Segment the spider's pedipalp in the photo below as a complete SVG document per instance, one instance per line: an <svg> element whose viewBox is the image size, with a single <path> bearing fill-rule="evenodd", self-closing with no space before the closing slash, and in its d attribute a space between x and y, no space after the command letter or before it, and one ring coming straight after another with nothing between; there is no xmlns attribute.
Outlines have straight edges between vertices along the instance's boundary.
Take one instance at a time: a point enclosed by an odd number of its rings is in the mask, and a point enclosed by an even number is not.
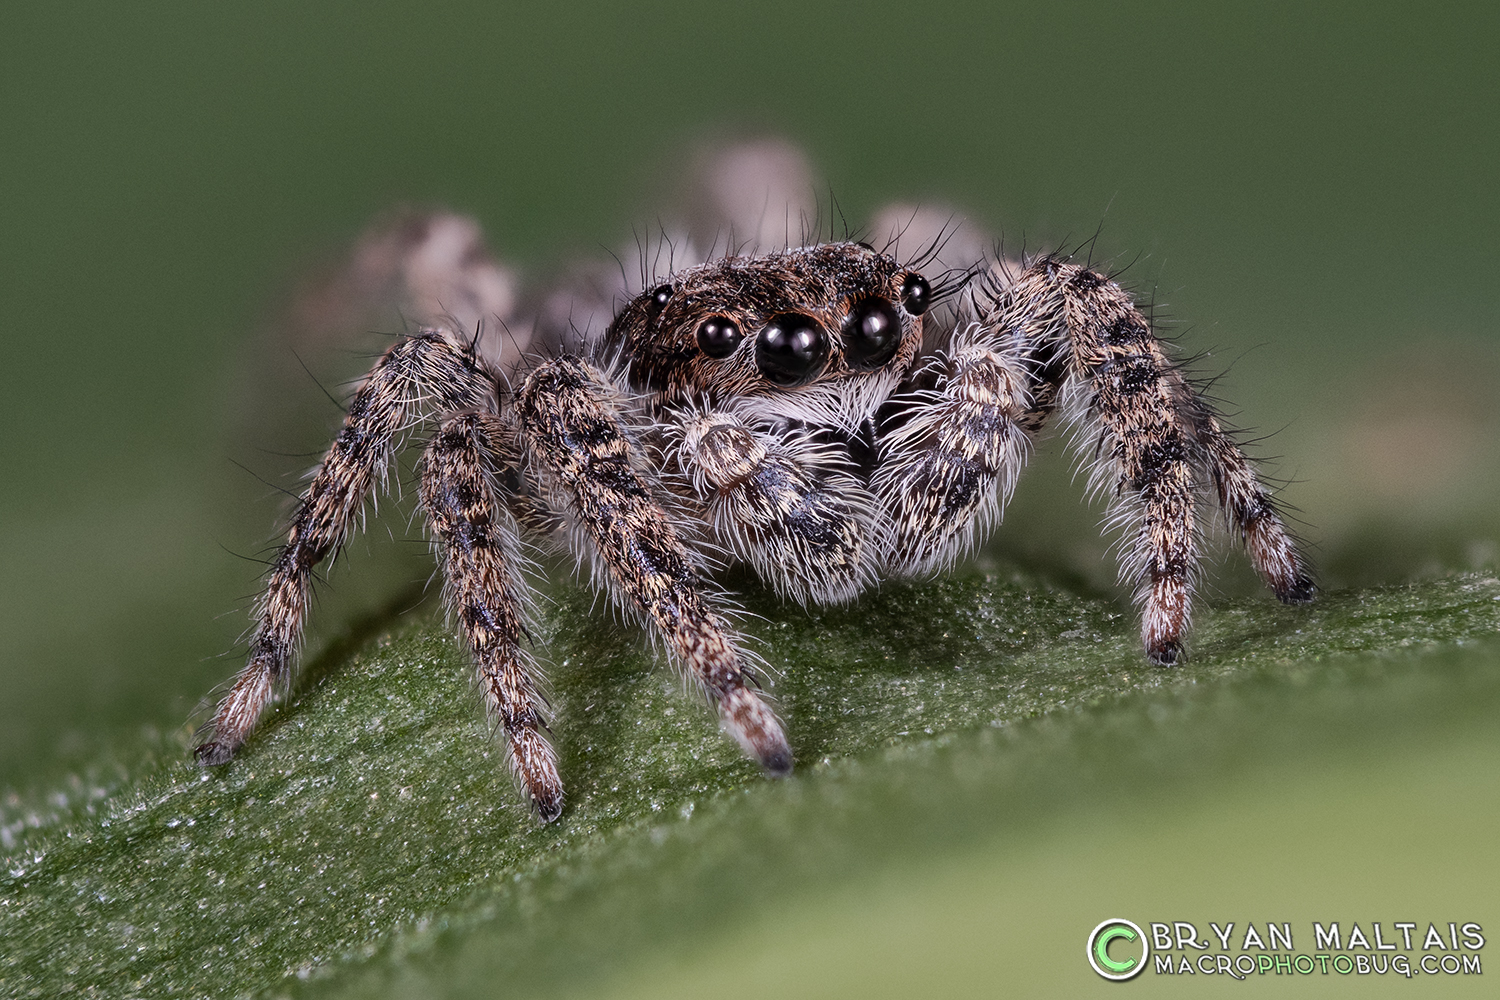
<svg viewBox="0 0 1500 1000"><path fill-rule="evenodd" d="M555 753L546 738L537 685L537 668L519 642L525 627L525 587L515 570L523 563L516 528L497 493L496 442L508 436L498 416L469 411L447 420L429 443L422 462L421 501L436 536L434 541L446 579L445 599L451 615L466 637L486 707L505 731L511 767L528 794L541 820L548 823L562 814L563 790Z"/></svg>
<svg viewBox="0 0 1500 1000"><path fill-rule="evenodd" d="M708 604L700 578L667 513L633 467L631 445L612 397L614 392L602 375L581 360L562 357L538 367L525 381L516 404L530 452L566 498L582 531L589 537L606 566L614 594L653 625L675 657L717 704L726 729L772 775L790 772L793 756L777 719L748 685L750 678L727 621Z"/></svg>
<svg viewBox="0 0 1500 1000"><path fill-rule="evenodd" d="M870 577L867 547L868 527L873 520L874 501L868 490L846 470L850 459L803 436L783 433L779 438L757 430L733 415L721 412L683 414L678 460L692 481L695 493L707 506L718 543L746 563L775 590L803 604L839 603L853 599L866 585Z"/></svg>
<svg viewBox="0 0 1500 1000"><path fill-rule="evenodd" d="M972 546L976 536L997 522L1027 456L1030 440L1023 422L1030 406L1025 377L1005 351L995 331L975 324L956 337L948 350L929 363L937 384L896 399L895 428L884 436L874 486L889 527L883 542L886 566L900 575L923 574L946 566Z"/></svg>
<svg viewBox="0 0 1500 1000"><path fill-rule="evenodd" d="M243 743L263 708L287 681L292 658L300 642L312 569L325 558L334 556L345 541L370 492L384 476L404 432L435 414L462 409L494 407L496 383L471 351L440 331L424 331L393 346L381 357L351 402L341 431L300 500L286 540L271 567L247 661L209 723L210 736L194 753L201 765L225 764Z"/></svg>

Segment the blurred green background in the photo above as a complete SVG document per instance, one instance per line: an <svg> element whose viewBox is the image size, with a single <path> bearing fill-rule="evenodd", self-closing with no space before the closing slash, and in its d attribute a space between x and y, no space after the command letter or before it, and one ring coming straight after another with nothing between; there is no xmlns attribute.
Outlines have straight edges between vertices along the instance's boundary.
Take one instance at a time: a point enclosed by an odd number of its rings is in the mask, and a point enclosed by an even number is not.
<svg viewBox="0 0 1500 1000"><path fill-rule="evenodd" d="M425 4L252 4L7 4L0 19L0 325L9 348L0 373L0 786L31 787L150 730L173 731L230 671L259 567L241 560L271 540L282 498L235 462L275 481L327 438L338 414L288 432L273 412L322 397L314 382L274 382L257 354L300 279L344 249L371 216L397 202L441 204L479 217L498 253L537 276L650 225L661 176L706 135L774 131L804 146L852 221L896 197L959 206L1013 244L1075 243L1103 225L1100 248L1134 264L1127 276L1168 303L1186 352L1205 352L1240 425L1261 430L1331 589L1495 567L1500 551L1500 174L1500 15L1494 5L1118 4ZM1056 444L1044 449L993 546L994 554L1095 592L1111 587L1093 522ZM418 533L397 516L387 524L407 545L360 544L325 599L313 643L427 574ZM1214 578L1220 594L1251 592L1235 560Z"/></svg>

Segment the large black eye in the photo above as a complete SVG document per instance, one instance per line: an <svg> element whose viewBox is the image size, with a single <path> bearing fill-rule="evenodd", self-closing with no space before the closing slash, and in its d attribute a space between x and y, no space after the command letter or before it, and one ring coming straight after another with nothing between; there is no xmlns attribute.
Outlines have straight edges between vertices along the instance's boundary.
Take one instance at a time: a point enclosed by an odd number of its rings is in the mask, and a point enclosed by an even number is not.
<svg viewBox="0 0 1500 1000"><path fill-rule="evenodd" d="M902 286L903 304L907 311L913 315L921 315L926 311L930 304L931 291L928 282L919 274L914 273L907 276Z"/></svg>
<svg viewBox="0 0 1500 1000"><path fill-rule="evenodd" d="M872 370L880 367L890 360L898 348L902 331L900 318L893 304L881 299L867 299L856 303L845 323L843 330L845 355L851 368L862 370Z"/></svg>
<svg viewBox="0 0 1500 1000"><path fill-rule="evenodd" d="M785 313L774 316L759 333L756 345L756 365L768 380L780 386L790 387L805 384L821 373L829 354L829 338L820 324L811 317L801 314Z"/></svg>
<svg viewBox="0 0 1500 1000"><path fill-rule="evenodd" d="M703 321L698 328L696 335L698 345L704 354L711 358L720 359L728 357L741 342L743 335L738 325L731 319L721 316L713 316Z"/></svg>
<svg viewBox="0 0 1500 1000"><path fill-rule="evenodd" d="M673 293L671 285L661 285L651 291L647 304L647 311L653 319L661 313L669 301Z"/></svg>

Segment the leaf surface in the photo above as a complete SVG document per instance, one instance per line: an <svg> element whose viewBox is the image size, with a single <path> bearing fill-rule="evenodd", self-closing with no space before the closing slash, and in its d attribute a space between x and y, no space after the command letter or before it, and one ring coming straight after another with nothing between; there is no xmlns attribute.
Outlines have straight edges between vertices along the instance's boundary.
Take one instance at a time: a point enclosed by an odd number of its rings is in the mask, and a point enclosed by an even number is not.
<svg viewBox="0 0 1500 1000"><path fill-rule="evenodd" d="M561 821L539 828L522 803L468 685L466 663L441 621L380 620L325 652L232 765L209 771L190 766L183 738L165 741L119 780L86 779L5 803L0 822L0 992L7 996L201 996L443 993L516 996L590 989L668 955L679 972L718 955L712 943L733 928L806 920L826 931L850 916L816 918L823 899L914 871L915 858L1024 858L1083 815L1111 823L1146 801L1189 814L1204 788L1270 767L1296 770L1409 744L1420 749L1493 724L1500 698L1500 582L1488 575L1457 576L1410 586L1328 594L1306 609L1247 598L1202 613L1189 663L1171 671L1144 665L1132 614L1113 603L1048 586L1016 572L890 586L848 608L807 613L752 595L745 626L778 676L774 690L799 760L793 779L768 782L717 729L709 710L651 657L637 633L597 612L589 595L564 589L544 612L539 644L551 656L551 700L569 803ZM842 983L840 966L813 964L804 985Z"/></svg>

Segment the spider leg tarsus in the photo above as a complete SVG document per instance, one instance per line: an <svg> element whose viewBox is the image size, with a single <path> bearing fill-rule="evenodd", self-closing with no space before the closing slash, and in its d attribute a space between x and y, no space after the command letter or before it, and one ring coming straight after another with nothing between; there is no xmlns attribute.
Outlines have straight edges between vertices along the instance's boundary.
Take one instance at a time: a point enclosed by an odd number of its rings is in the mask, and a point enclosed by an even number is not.
<svg viewBox="0 0 1500 1000"><path fill-rule="evenodd" d="M1179 664L1182 654L1182 647L1180 642L1175 640L1162 640L1153 647L1147 650L1148 661L1153 665L1160 667L1173 667Z"/></svg>
<svg viewBox="0 0 1500 1000"><path fill-rule="evenodd" d="M194 751L195 763L201 767L215 767L228 763L234 756L238 747L227 742L210 741L197 746Z"/></svg>

